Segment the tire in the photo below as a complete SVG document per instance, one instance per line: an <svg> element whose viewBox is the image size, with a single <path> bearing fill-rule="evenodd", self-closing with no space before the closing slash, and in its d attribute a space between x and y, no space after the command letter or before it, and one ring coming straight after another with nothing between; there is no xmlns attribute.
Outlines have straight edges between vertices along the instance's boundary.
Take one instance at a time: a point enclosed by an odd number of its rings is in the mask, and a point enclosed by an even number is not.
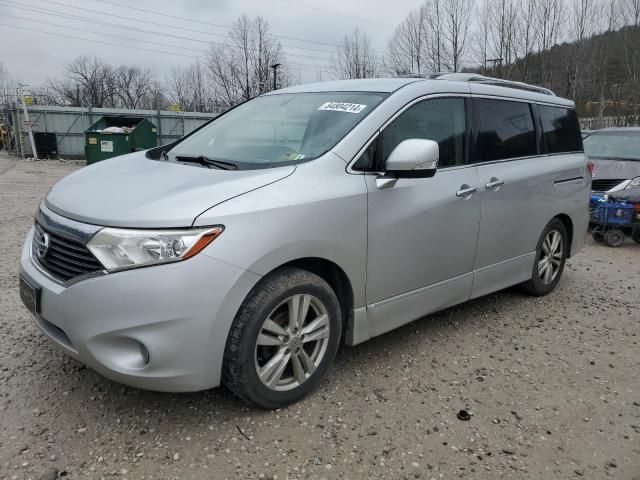
<svg viewBox="0 0 640 480"><path fill-rule="evenodd" d="M623 245L625 241L625 233L618 229L612 229L605 232L604 236L604 240L607 245L614 248L617 248Z"/></svg>
<svg viewBox="0 0 640 480"><path fill-rule="evenodd" d="M604 233L600 230L599 226L597 229L592 230L592 237L594 241L599 242L604 242Z"/></svg>
<svg viewBox="0 0 640 480"><path fill-rule="evenodd" d="M635 228L632 232L632 238L635 242L640 243L640 228Z"/></svg>
<svg viewBox="0 0 640 480"><path fill-rule="evenodd" d="M235 394L251 404L267 409L281 408L301 399L317 386L326 373L338 349L342 327L341 310L337 296L327 282L317 275L298 268L284 267L266 276L249 294L237 313L228 336L225 350L222 377L223 384ZM301 325L292 319L291 312L306 312Z"/></svg>
<svg viewBox="0 0 640 480"><path fill-rule="evenodd" d="M553 219L545 228L541 236L537 245L535 261L533 266L531 279L523 284L524 290L531 295L538 296L543 296L548 294L554 290L561 278L567 257L568 247L568 237L565 225L558 219ZM555 250L551 249L556 238L560 238L560 243ZM551 253L547 255L547 250ZM545 243L548 241L552 243Z"/></svg>

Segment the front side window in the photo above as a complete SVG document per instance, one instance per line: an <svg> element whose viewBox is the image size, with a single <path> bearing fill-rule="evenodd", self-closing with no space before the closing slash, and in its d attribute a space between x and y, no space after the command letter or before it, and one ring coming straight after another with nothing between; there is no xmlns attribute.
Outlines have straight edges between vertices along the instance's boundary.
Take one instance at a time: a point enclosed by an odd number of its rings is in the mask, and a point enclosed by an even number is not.
<svg viewBox="0 0 640 480"><path fill-rule="evenodd" d="M233 163L239 168L263 168L299 162L317 158L332 148L356 125L364 118L385 98L387 94L372 92L324 92L316 93L278 94L259 97L239 106L185 139L169 152L170 159L178 157L200 157Z"/></svg>
<svg viewBox="0 0 640 480"><path fill-rule="evenodd" d="M439 144L439 168L465 164L465 107L463 98L435 98L418 103L409 108L397 118L384 130L381 145L381 153L383 161L387 159L395 147L401 142L408 139L427 139L435 141Z"/></svg>
<svg viewBox="0 0 640 480"><path fill-rule="evenodd" d="M427 139L435 141L439 144L439 157L438 168L465 164L466 160L465 137L465 104L463 98L434 98L417 103L406 110L387 126L377 139L373 141L354 164L354 170L362 170L367 171L381 169L394 148L403 141L409 139Z"/></svg>
<svg viewBox="0 0 640 480"><path fill-rule="evenodd" d="M539 105L538 108L542 125L543 134L547 148L547 153L557 153L581 151L582 147L581 133L577 116L575 110L567 108L558 107L554 107Z"/></svg>
<svg viewBox="0 0 640 480"><path fill-rule="evenodd" d="M530 107L528 103L504 100L484 99L477 99L474 105L478 126L478 160L483 162L536 155L537 151L534 125Z"/></svg>

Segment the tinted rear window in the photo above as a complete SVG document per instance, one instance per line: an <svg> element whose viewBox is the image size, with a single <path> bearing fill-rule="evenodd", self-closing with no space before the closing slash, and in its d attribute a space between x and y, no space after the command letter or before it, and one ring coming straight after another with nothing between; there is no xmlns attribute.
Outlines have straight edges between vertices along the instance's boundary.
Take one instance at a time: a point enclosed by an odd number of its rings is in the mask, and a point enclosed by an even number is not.
<svg viewBox="0 0 640 480"><path fill-rule="evenodd" d="M536 139L533 120L529 103L502 100L484 99L476 99L475 108L478 121L478 161L489 161L537 155Z"/></svg>
<svg viewBox="0 0 640 480"><path fill-rule="evenodd" d="M582 150L582 143L580 130L577 116L575 110L560 107L540 106L538 107L542 124L543 133L548 153L558 153L580 151Z"/></svg>

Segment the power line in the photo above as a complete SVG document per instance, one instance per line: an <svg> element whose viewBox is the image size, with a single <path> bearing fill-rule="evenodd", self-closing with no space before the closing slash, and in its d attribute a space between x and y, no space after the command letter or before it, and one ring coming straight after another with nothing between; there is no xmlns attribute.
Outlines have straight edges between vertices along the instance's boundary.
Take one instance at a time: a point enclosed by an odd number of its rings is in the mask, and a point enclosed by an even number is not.
<svg viewBox="0 0 640 480"><path fill-rule="evenodd" d="M212 44L232 48L239 48L238 46L221 42L217 42L163 32L159 32L126 25L117 24L66 13L60 13L40 7L26 6L20 6L8 3L8 6L18 9L46 15L69 19L95 24L102 25L125 30L139 32L154 35L192 41L208 45ZM287 55L300 58L324 61L331 61L331 59L322 57L292 53L286 53ZM150 22L131 19L134 21L139 21L144 23L163 26L163 24L157 24ZM6 4L7 0L0 0L0 4ZM50 1L48 0L39 0L42 1Z"/></svg>
<svg viewBox="0 0 640 480"><path fill-rule="evenodd" d="M202 49L197 49L186 47L147 40L143 40L136 38L121 36L120 35L108 34L110 37L133 41L140 43L146 43L160 46L173 48L196 52L206 53L209 51ZM43 24L63 28L69 28L69 26L51 22L8 14L3 14L3 17L9 17ZM86 29L82 29L77 27L72 27L76 31L93 34L104 35L106 34Z"/></svg>
<svg viewBox="0 0 640 480"><path fill-rule="evenodd" d="M10 7L41 14L93 24L104 25L113 28L162 36L203 43L209 45L213 44L231 48L239 49L238 45L203 40L199 38L188 37L138 28L133 26L112 23L101 20L65 13L60 13L41 7L36 7L32 5L22 6L11 4L9 0L0 0L0 5L4 4ZM55 35L125 48L131 48L139 50L198 58L197 56L157 50L124 46L114 43L62 34L24 27L25 30L37 31L49 35ZM202 53L208 53L205 50L146 40L110 34L105 34L116 38L120 38L125 40ZM6 16L63 28L72 28L76 31L93 34L101 34L98 32L69 26L41 20L9 15ZM314 69L319 72L334 73L325 69L329 65L317 65L286 62L289 64ZM327 62L333 61L327 58L291 53L284 51L285 56L290 56ZM71 5L51 0L39 0L41 1L71 8L76 8ZM156 24L153 22L149 22L116 15L116 17L145 23ZM104 0L96 0L105 3L117 3ZM290 47L299 49L314 50L301 47ZM155 25L171 27L163 24Z"/></svg>
<svg viewBox="0 0 640 480"><path fill-rule="evenodd" d="M130 41L135 41L139 43L147 43L159 46L180 49L193 52L208 53L208 50L199 49L164 43L151 41L111 34L107 34L111 37L117 38ZM68 28L68 26L56 23L8 14L4 14L4 16L43 24L63 28ZM289 65L315 69L315 71L329 71L321 69L328 67L325 65L319 65L291 62L287 62L287 67ZM74 27L74 30L81 32L102 35L101 33L90 30Z"/></svg>
<svg viewBox="0 0 640 480"><path fill-rule="evenodd" d="M231 26L218 24L202 20L199 20L160 12L153 10L144 9L116 2L105 0L94 0L102 3L117 6L147 13L150 13L166 17L171 18L189 21L191 22L229 29L231 28ZM339 44L318 41L308 40L296 37L274 34L272 34L274 37L314 44L336 47Z"/></svg>
<svg viewBox="0 0 640 480"><path fill-rule="evenodd" d="M39 29L22 26L0 23L0 26L4 26L20 30L36 32L52 36L67 38L105 45L118 47L119 48L139 50L148 52L172 55L176 56L200 59L200 57L198 56L175 52L125 45L93 39L43 30ZM293 63L290 65L297 65L302 66L308 70L305 71L333 73L326 70L320 70L325 66L320 66L304 64L297 64ZM309 69L313 67L318 67L318 69ZM166 46L172 47L170 44ZM291 63L287 62L287 66Z"/></svg>
<svg viewBox="0 0 640 480"><path fill-rule="evenodd" d="M176 19L223 28L231 29L232 26L219 24L165 13L154 10L144 9L107 0L94 0L105 4L117 6L146 13L150 13L161 16ZM295 4L312 9L322 11L333 14L340 15L364 21L376 23L386 26L390 28L395 28L395 27L378 21L339 12L305 4L291 0L282 0L290 3ZM323 45L334 47L339 47L339 44L307 40L298 37L294 37L275 34L270 34L274 37L297 41ZM324 53L332 53L325 50L312 49L290 45L281 45L284 47L316 51ZM213 35L221 35L208 32L195 31L195 32ZM167 27L188 30L183 27L169 26ZM46 1L49 3L54 3L53 0L38 0L41 1ZM372 50L378 53L385 53L378 50Z"/></svg>
<svg viewBox="0 0 640 480"><path fill-rule="evenodd" d="M142 12L149 13L170 18L183 20L196 23L214 26L221 28L231 29L233 26L218 24L206 21L194 19L187 17L179 16L165 13L154 10L145 9L107 0L94 0L101 3L107 4ZM291 0L283 0L309 8L323 11L339 15L342 15L361 20L370 22L381 23L376 21L352 15L342 13L305 4ZM340 47L340 44L316 41L308 40L300 38L275 34L270 34L274 37L297 41L334 47ZM283 45L283 47L313 50L325 53L332 53L325 50L310 49L303 47L299 47L287 45ZM372 50L378 53L385 53L379 50ZM383 24L384 25L394 29L391 25ZM175 27L171 26L171 28L180 28L185 29L182 27ZM51 2L54 0L39 0ZM202 33L211 34L207 32L200 32Z"/></svg>
<svg viewBox="0 0 640 480"><path fill-rule="evenodd" d="M0 23L0 26L4 26L16 29L23 30L32 31L45 34L86 41L124 48L140 50L150 52L174 55L183 57L200 58L196 56L181 53L164 51L131 46L127 45L122 45L114 43L84 38L70 35L53 32L50 32L38 29L21 26Z"/></svg>
<svg viewBox="0 0 640 480"><path fill-rule="evenodd" d="M125 16L97 10L89 9L51 0L36 0L41 2L75 9L95 14L112 16L113 17L162 27L192 32L201 34L225 37L227 35L172 25L145 20L140 20ZM154 14L187 20L190 20L185 17L178 17L163 13L115 3L116 2L103 2L122 7ZM233 27L206 22L196 21L199 23L205 23L210 25L227 29L231 29ZM272 36L282 38L298 41L306 41L295 37L288 37L279 35L271 34ZM294 48L306 50L320 51L322 50L312 49L305 47L289 46L287 48ZM312 43L318 43L336 47L336 44L329 44L322 42L317 42L307 41Z"/></svg>
<svg viewBox="0 0 640 480"><path fill-rule="evenodd" d="M301 6L310 9L344 17L355 19L367 22L374 23L385 26L389 28L395 28L395 27L379 21L341 12L333 10L323 8L315 6L292 0L280 0L288 3ZM98 1L105 1L103 0L95 0Z"/></svg>
<svg viewBox="0 0 640 480"><path fill-rule="evenodd" d="M223 25L169 14L118 3L105 0L94 0L99 2L146 13L150 13L171 18L209 25L230 30L232 26ZM145 20L143 23L148 23L160 26L197 33L228 38L228 34L215 33L208 31L196 30L178 26L149 22ZM292 45L282 45L282 47L299 49L324 53L332 53L325 50L317 49ZM94 13L104 14L135 21L139 20L99 11L82 8L83 10ZM273 34L269 35L276 37L285 38L298 41L306 41L301 39L297 39L293 37L286 37ZM65 6L71 6L50 0L37 0L43 2L57 4ZM328 44L327 45L336 46L338 45Z"/></svg>

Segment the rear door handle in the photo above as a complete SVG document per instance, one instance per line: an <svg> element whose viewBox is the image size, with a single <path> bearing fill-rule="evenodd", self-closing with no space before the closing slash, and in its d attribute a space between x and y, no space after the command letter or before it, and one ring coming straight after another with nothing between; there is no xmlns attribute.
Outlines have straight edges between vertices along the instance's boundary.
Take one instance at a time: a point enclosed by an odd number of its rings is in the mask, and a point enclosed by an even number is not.
<svg viewBox="0 0 640 480"><path fill-rule="evenodd" d="M456 192L456 197L468 198L476 192L477 192L478 188L479 187L471 187L465 184L460 187L461 189Z"/></svg>
<svg viewBox="0 0 640 480"><path fill-rule="evenodd" d="M488 190L492 190L497 191L503 184L504 186L504 181L493 177L489 182L485 184L486 189Z"/></svg>

